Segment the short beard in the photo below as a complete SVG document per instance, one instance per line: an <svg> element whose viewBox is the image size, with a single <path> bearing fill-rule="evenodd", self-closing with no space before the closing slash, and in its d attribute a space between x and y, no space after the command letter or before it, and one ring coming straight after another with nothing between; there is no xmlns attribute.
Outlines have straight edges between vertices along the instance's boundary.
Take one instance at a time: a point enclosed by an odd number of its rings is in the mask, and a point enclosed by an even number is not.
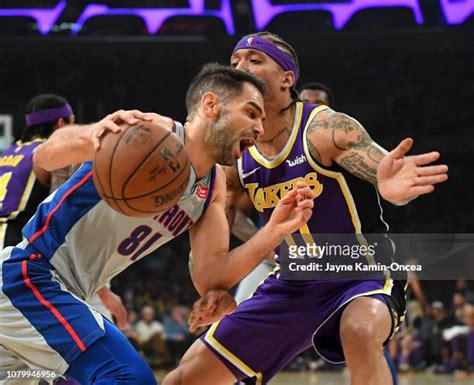
<svg viewBox="0 0 474 385"><path fill-rule="evenodd" d="M218 164L227 166L231 166L235 163L235 159L233 155L233 149L236 139L230 129L229 114L224 109L219 115L215 123L210 127L204 140L207 151L212 155Z"/></svg>

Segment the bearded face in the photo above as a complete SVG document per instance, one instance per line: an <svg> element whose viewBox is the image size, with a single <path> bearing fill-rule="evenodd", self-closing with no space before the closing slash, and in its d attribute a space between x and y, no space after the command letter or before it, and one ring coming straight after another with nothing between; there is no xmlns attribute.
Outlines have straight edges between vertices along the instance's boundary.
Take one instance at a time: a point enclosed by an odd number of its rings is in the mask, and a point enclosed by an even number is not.
<svg viewBox="0 0 474 385"><path fill-rule="evenodd" d="M231 166L234 164L236 155L235 150L236 144L238 145L240 139L240 135L232 129L231 119L228 110L223 109L216 121L207 132L205 139L206 148L213 156L217 163L222 165Z"/></svg>

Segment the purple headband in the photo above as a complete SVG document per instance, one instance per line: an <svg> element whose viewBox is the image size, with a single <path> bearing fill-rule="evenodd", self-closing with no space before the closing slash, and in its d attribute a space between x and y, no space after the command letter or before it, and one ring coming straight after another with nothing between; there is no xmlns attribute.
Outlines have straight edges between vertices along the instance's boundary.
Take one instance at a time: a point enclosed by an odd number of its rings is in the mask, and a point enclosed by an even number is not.
<svg viewBox="0 0 474 385"><path fill-rule="evenodd" d="M274 44L268 40L262 37L258 36L245 36L238 42L233 51L233 53L241 49L252 49L260 51L268 55L274 60L286 71L292 71L295 76L295 80L293 86L295 85L299 77L299 73L295 62L290 56L280 49Z"/></svg>
<svg viewBox="0 0 474 385"><path fill-rule="evenodd" d="M70 105L68 104L61 107L41 110L29 113L25 117L27 126L31 126L47 122L51 122L61 118L64 118L68 116L73 115L73 111Z"/></svg>

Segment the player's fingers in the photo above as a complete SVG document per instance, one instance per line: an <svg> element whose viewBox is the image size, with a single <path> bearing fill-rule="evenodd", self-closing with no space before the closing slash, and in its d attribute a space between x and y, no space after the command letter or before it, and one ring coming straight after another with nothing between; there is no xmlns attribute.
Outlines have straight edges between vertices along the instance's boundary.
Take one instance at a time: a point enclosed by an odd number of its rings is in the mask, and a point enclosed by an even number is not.
<svg viewBox="0 0 474 385"><path fill-rule="evenodd" d="M403 158L408 151L412 148L413 143L413 139L409 138L406 138L400 142L396 148L392 150L390 154L391 154L393 158L398 159Z"/></svg>
<svg viewBox="0 0 474 385"><path fill-rule="evenodd" d="M297 211L301 211L305 209L311 209L314 207L314 203L313 199L305 199L299 202L298 203L296 209Z"/></svg>
<svg viewBox="0 0 474 385"><path fill-rule="evenodd" d="M201 305L197 310L198 313L200 317L208 317L214 314L215 310L217 306L216 304L210 301L206 301L205 303L201 304Z"/></svg>
<svg viewBox="0 0 474 385"><path fill-rule="evenodd" d="M135 109L133 110L128 110L125 112L129 114L134 118L140 120L145 120L146 115L147 114L139 110Z"/></svg>
<svg viewBox="0 0 474 385"><path fill-rule="evenodd" d="M310 187L306 185L305 187L298 188L297 190L297 194L301 195L303 198L312 199L315 197Z"/></svg>
<svg viewBox="0 0 474 385"><path fill-rule="evenodd" d="M199 327L199 323L200 319L198 318L194 318L189 324L189 328L191 332L197 331L195 330Z"/></svg>
<svg viewBox="0 0 474 385"><path fill-rule="evenodd" d="M298 181L296 184L296 188L298 189L308 187L308 186L305 182L301 181Z"/></svg>
<svg viewBox="0 0 474 385"><path fill-rule="evenodd" d="M100 147L101 144L100 137L97 136L93 136L92 139L93 146L96 152L97 151L101 148Z"/></svg>
<svg viewBox="0 0 474 385"><path fill-rule="evenodd" d="M140 119L147 121L152 121L156 119L161 116L159 115L154 113L150 113L146 112L148 113L144 113L142 118Z"/></svg>
<svg viewBox="0 0 474 385"><path fill-rule="evenodd" d="M190 315L188 318L188 324L190 328L191 331L193 331L193 327L195 329L198 327L196 326L200 317L197 314L193 312L192 311Z"/></svg>
<svg viewBox="0 0 474 385"><path fill-rule="evenodd" d="M410 196L411 199L415 199L417 197L421 195L428 194L434 191L435 189L436 188L432 185L426 185L424 186L415 186L411 188L410 188L409 192Z"/></svg>
<svg viewBox="0 0 474 385"><path fill-rule="evenodd" d="M435 151L432 152L418 155L414 156L414 160L416 165L421 166L431 163L437 160L440 156L439 152Z"/></svg>
<svg viewBox="0 0 474 385"><path fill-rule="evenodd" d="M202 298L201 298L193 304L193 308L192 312L197 312L201 311L201 310L205 304L205 300Z"/></svg>
<svg viewBox="0 0 474 385"><path fill-rule="evenodd" d="M285 197L280 200L280 202L287 204L294 201L297 195L297 191L298 190L294 189L290 191Z"/></svg>
<svg viewBox="0 0 474 385"><path fill-rule="evenodd" d="M201 313L205 311L208 305L207 299L202 299L204 300L201 300L196 308L196 312L197 311Z"/></svg>
<svg viewBox="0 0 474 385"><path fill-rule="evenodd" d="M308 222L311 217L313 212L312 211L311 209L304 209L301 214L303 219L304 223Z"/></svg>
<svg viewBox="0 0 474 385"><path fill-rule="evenodd" d="M133 125L139 122L141 120L139 119L138 119L132 114L126 111L125 111L118 113L115 117L113 121L116 122L123 122L129 125Z"/></svg>
<svg viewBox="0 0 474 385"><path fill-rule="evenodd" d="M431 185L440 183L444 182L448 179L448 175L446 174L441 174L437 175L419 177L415 178L415 185L418 186Z"/></svg>
<svg viewBox="0 0 474 385"><path fill-rule="evenodd" d="M417 170L418 175L421 176L427 176L441 174L447 173L449 169L447 165L443 164L441 165L423 167L419 167Z"/></svg>
<svg viewBox="0 0 474 385"><path fill-rule="evenodd" d="M108 120L103 122L101 129L98 134L99 137L101 137L108 131L110 131L114 133L118 133L122 131L122 128L113 121L112 120Z"/></svg>
<svg viewBox="0 0 474 385"><path fill-rule="evenodd" d="M217 303L218 302L210 300L212 301L208 301L205 306L203 306L202 310L208 314L213 314L215 311L217 307Z"/></svg>
<svg viewBox="0 0 474 385"><path fill-rule="evenodd" d="M119 110L118 110L108 115L107 116L106 118L114 119L117 115L125 111L126 110L121 109Z"/></svg>
<svg viewBox="0 0 474 385"><path fill-rule="evenodd" d="M104 121L108 121L110 120L115 122L121 119L120 116L126 111L122 109L120 110L118 110L108 115L104 118Z"/></svg>

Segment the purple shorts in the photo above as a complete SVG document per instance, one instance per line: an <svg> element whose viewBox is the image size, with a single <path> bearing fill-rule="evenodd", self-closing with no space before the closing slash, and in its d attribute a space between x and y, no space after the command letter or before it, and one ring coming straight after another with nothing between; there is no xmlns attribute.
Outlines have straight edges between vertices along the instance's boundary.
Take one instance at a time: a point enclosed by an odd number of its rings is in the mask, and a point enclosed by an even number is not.
<svg viewBox="0 0 474 385"><path fill-rule="evenodd" d="M370 296L385 302L392 310L398 315L403 315L404 309L393 309L390 299L394 285L392 280L368 281L286 281L280 280L274 275L270 275L259 287L251 298L241 303L236 311L215 324L204 334L200 337L202 342L217 355L239 380L253 376L257 385L266 384L272 377L289 363L296 355L312 346L321 357L332 363L344 363L344 358L339 332L339 323L343 308L353 299L363 296ZM393 321L393 331L399 325Z"/></svg>

